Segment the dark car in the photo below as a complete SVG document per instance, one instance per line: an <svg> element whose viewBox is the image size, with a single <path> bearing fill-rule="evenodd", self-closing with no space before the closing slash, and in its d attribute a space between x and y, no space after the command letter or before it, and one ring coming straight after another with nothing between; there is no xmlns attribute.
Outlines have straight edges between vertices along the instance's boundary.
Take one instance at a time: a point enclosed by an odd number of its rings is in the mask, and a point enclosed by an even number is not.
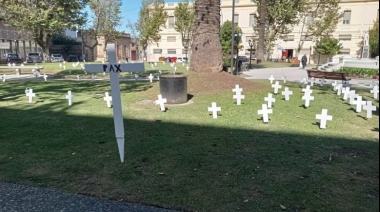
<svg viewBox="0 0 380 212"><path fill-rule="evenodd" d="M79 62L79 60L78 56L74 55L69 55L67 61L68 62Z"/></svg>
<svg viewBox="0 0 380 212"><path fill-rule="evenodd" d="M247 62L250 60L245 56L238 56L238 60L242 61L243 62Z"/></svg>
<svg viewBox="0 0 380 212"><path fill-rule="evenodd" d="M5 55L5 59L0 61L2 61L2 63L8 63L6 64L10 63L13 64L11 63L19 64L23 63L23 59L21 59L19 55L16 53L9 53Z"/></svg>
<svg viewBox="0 0 380 212"><path fill-rule="evenodd" d="M29 52L26 58L26 62L29 63L42 63L43 60L41 55L37 52L31 52L30 54Z"/></svg>

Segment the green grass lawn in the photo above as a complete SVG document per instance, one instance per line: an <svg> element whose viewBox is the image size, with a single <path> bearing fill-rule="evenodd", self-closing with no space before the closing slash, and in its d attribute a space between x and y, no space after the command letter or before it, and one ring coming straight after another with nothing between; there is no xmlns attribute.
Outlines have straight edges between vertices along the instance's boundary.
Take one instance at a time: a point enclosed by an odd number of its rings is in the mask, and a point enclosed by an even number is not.
<svg viewBox="0 0 380 212"><path fill-rule="evenodd" d="M0 84L0 180L78 193L116 200L141 203L185 211L281 211L285 206L288 211L379 211L379 112L374 113L373 119L365 120L365 112L357 114L327 86L314 88L315 101L311 101L311 108L304 109L300 85L293 83L286 84L294 93L289 102L284 102L282 95L277 95L269 124L263 124L258 113L264 98L272 89L267 81L253 81L263 86L264 90L244 89L245 99L240 107L233 103L231 90L222 90L218 92L190 93L194 95L189 104L179 106L167 105L168 111L163 113L153 102L159 93L158 81L152 84L145 82L121 82L122 100L126 134L125 163L120 164L114 132L112 112L103 100L104 92L110 91L109 81L55 81L30 80L26 81L9 81ZM334 117L325 130L321 130L315 118L325 107ZM222 109L219 118L215 120L206 110L215 101ZM32 104L28 104L24 91L27 86L33 89L37 96ZM69 107L64 97L69 89L75 97L73 106ZM373 101L368 90L357 90L366 99ZM374 104L379 107L377 99Z"/></svg>

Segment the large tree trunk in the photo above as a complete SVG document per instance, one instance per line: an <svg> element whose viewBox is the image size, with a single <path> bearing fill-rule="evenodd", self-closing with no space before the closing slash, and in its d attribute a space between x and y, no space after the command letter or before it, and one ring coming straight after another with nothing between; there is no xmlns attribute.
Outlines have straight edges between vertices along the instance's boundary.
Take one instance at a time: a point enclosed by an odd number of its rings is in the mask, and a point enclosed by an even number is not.
<svg viewBox="0 0 380 212"><path fill-rule="evenodd" d="M192 52L190 61L190 65L191 71L198 72L208 73L212 72L215 73L223 71L223 63L222 56L223 58L222 48L220 42L220 0L196 0L195 3L195 15L194 30L192 39L193 39L191 47Z"/></svg>
<svg viewBox="0 0 380 212"><path fill-rule="evenodd" d="M265 37L266 19L267 14L266 11L266 0L261 0L260 5L260 14L259 33L259 39L257 55L257 59L262 59L260 60L264 61L265 57L264 58L265 42Z"/></svg>

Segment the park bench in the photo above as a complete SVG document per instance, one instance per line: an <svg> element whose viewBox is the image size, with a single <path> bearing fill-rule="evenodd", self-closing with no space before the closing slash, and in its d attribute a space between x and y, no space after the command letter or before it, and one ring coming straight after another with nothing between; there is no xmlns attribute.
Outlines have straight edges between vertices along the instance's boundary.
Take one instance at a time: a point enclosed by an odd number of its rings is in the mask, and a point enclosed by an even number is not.
<svg viewBox="0 0 380 212"><path fill-rule="evenodd" d="M308 77L311 78L313 77L314 78L328 79L335 80L341 80L343 84L344 83L345 83L350 80L350 79L346 77L346 73L336 72L330 72L315 70L315 69L313 70L307 70Z"/></svg>
<svg viewBox="0 0 380 212"><path fill-rule="evenodd" d="M299 67L300 65L300 63L301 61L297 59L292 59L290 60L291 66L292 67Z"/></svg>
<svg viewBox="0 0 380 212"><path fill-rule="evenodd" d="M38 76L40 75L40 70L44 68L43 67L33 66L0 66L0 69L15 69L17 75L21 75L22 73L21 74L21 69L30 69L32 71L33 75Z"/></svg>

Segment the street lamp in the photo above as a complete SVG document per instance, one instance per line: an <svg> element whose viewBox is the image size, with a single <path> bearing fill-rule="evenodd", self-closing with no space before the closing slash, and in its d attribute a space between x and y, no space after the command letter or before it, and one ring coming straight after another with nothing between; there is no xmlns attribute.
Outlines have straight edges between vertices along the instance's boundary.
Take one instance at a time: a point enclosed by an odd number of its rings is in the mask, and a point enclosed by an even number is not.
<svg viewBox="0 0 380 212"><path fill-rule="evenodd" d="M250 59L249 68L251 68L251 67L252 63L251 65L252 55L253 47L255 47L255 41L248 40L250 41L247 43L249 43L250 51Z"/></svg>

